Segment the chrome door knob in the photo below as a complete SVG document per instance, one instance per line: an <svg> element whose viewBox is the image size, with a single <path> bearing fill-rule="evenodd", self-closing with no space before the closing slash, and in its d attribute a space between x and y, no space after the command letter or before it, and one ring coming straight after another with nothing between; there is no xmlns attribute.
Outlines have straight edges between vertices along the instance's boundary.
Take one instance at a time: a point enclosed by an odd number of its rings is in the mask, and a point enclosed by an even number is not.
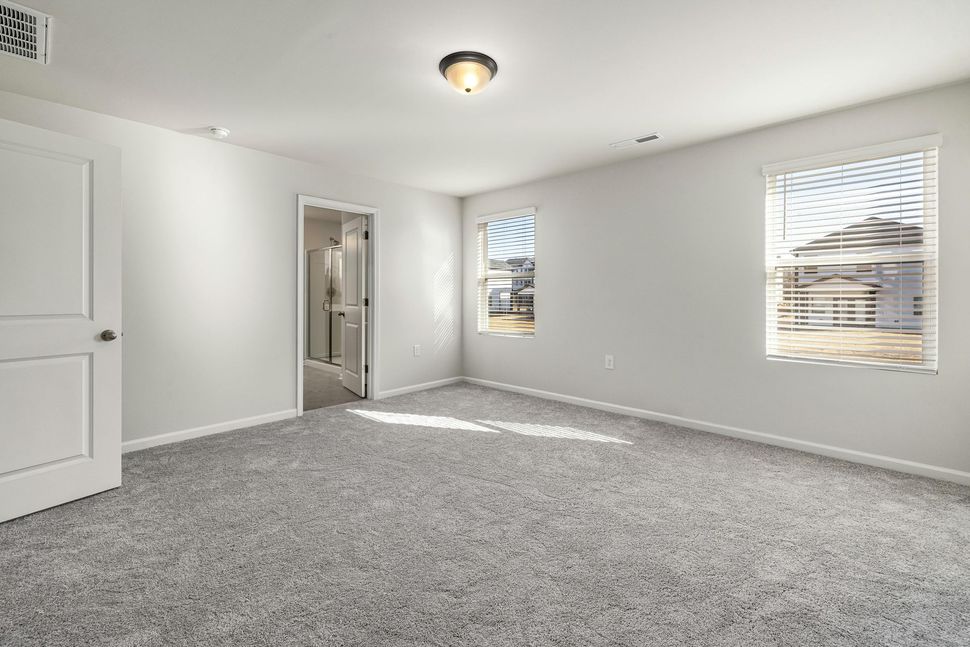
<svg viewBox="0 0 970 647"><path fill-rule="evenodd" d="M101 332L100 337L103 341L112 341L116 339L118 335L115 331L108 329Z"/></svg>

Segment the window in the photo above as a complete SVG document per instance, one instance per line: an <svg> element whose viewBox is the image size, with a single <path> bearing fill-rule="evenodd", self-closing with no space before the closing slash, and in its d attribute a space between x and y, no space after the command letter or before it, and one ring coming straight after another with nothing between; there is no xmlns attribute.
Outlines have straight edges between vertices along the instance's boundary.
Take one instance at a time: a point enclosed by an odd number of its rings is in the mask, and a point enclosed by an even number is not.
<svg viewBox="0 0 970 647"><path fill-rule="evenodd" d="M766 166L766 341L768 358L790 358L935 372L937 364L937 242L937 189L939 136L932 136L806 160Z"/></svg>
<svg viewBox="0 0 970 647"><path fill-rule="evenodd" d="M535 336L535 209L530 208L478 218L478 245L479 281L478 332L484 333L525 336Z"/></svg>

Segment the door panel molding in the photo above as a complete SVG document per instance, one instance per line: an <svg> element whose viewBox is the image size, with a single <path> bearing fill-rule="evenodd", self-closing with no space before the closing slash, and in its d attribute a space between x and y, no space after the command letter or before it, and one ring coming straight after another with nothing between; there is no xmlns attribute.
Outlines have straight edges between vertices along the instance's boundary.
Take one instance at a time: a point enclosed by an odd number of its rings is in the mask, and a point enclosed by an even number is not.
<svg viewBox="0 0 970 647"><path fill-rule="evenodd" d="M9 168L0 182L22 183L32 172L36 175L44 174L49 182L53 182L58 174L54 168L31 168L31 157L77 166L74 189L77 193L73 200L78 211L79 221L76 231L78 238L71 247L80 253L73 268L80 271L79 282L78 309L58 311L55 307L41 312L0 312L0 320L10 319L23 320L38 319L93 318L92 258L90 252L93 245L93 232L91 215L93 192L92 160L73 155L59 154L45 149L11 144L0 140L0 164L9 163L15 167L14 172L27 177L8 177ZM18 271L36 272L38 268L4 267L5 263L21 264L28 259L17 258L16 251L27 254L32 252L30 241L22 241L19 250L5 250L7 259L0 257L0 294L5 293L7 298L0 303L0 307L25 295L16 292L27 291L32 298L52 298L50 294L51 284L64 277L50 276L44 278L45 291L39 295L30 284L4 284L4 277L11 281L23 279ZM49 240L59 232L51 231L51 222L28 223L37 231L30 232L43 239L36 241L36 246L44 249L47 254L30 257L29 262L54 266L59 257L57 248ZM31 196L29 192L21 196L44 204L20 204L9 207L26 211L41 211L41 218L53 219L57 217L57 205L50 202L60 197L55 186L48 191ZM18 222L0 220L0 236L7 239L17 239L23 232L16 231ZM15 153L28 159L3 159L3 153ZM60 272L71 272L71 267L61 267ZM7 200L12 192L3 191Z"/></svg>
<svg viewBox="0 0 970 647"><path fill-rule="evenodd" d="M93 353L68 354L0 360L0 410L5 415L6 424L28 417L33 418L12 437L5 439L4 453L0 455L0 481L21 476L35 470L39 470L67 461L81 459L92 459L93 435ZM29 393L30 376L12 374L18 371L39 370L47 375L39 375L47 389L59 379L63 382L65 375L52 374L55 368L65 368L76 375L78 392L74 399L75 411L64 411L64 407L45 407L43 401L31 401L31 395L43 395L37 392ZM58 420L58 414L66 414L77 418L77 434L62 434L61 438L47 436L44 443L30 442L45 431L72 430L71 421L67 419ZM70 360L79 360L73 367ZM55 446L58 441L62 448Z"/></svg>

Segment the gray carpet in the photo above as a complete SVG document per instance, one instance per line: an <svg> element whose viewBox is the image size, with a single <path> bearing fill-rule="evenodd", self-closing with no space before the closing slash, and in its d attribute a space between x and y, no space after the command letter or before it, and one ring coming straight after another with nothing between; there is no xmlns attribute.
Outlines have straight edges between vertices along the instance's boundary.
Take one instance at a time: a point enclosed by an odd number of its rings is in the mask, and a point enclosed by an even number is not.
<svg viewBox="0 0 970 647"><path fill-rule="evenodd" d="M361 400L356 394L343 387L339 373L313 366L304 365L304 411L327 407Z"/></svg>
<svg viewBox="0 0 970 647"><path fill-rule="evenodd" d="M854 646L970 644L970 488L462 384L386 400L321 409L292 420L136 452L125 457L123 488L0 525L0 643L6 646L155 645L243 646L338 645ZM351 413L353 408L373 411L370 418Z"/></svg>

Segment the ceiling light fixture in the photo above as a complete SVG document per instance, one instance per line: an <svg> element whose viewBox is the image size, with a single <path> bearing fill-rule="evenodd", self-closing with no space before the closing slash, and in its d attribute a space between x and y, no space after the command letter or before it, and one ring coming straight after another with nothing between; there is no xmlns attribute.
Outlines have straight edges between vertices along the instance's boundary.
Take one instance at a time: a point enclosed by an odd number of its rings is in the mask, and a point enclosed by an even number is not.
<svg viewBox="0 0 970 647"><path fill-rule="evenodd" d="M230 130L226 128L222 127L212 126L208 128L209 135L216 139L222 140L227 139L230 135Z"/></svg>
<svg viewBox="0 0 970 647"><path fill-rule="evenodd" d="M470 51L461 51L450 54L442 59L439 64L439 70L451 86L457 91L463 94L475 94L482 91L497 74L498 66L494 59L482 53Z"/></svg>

